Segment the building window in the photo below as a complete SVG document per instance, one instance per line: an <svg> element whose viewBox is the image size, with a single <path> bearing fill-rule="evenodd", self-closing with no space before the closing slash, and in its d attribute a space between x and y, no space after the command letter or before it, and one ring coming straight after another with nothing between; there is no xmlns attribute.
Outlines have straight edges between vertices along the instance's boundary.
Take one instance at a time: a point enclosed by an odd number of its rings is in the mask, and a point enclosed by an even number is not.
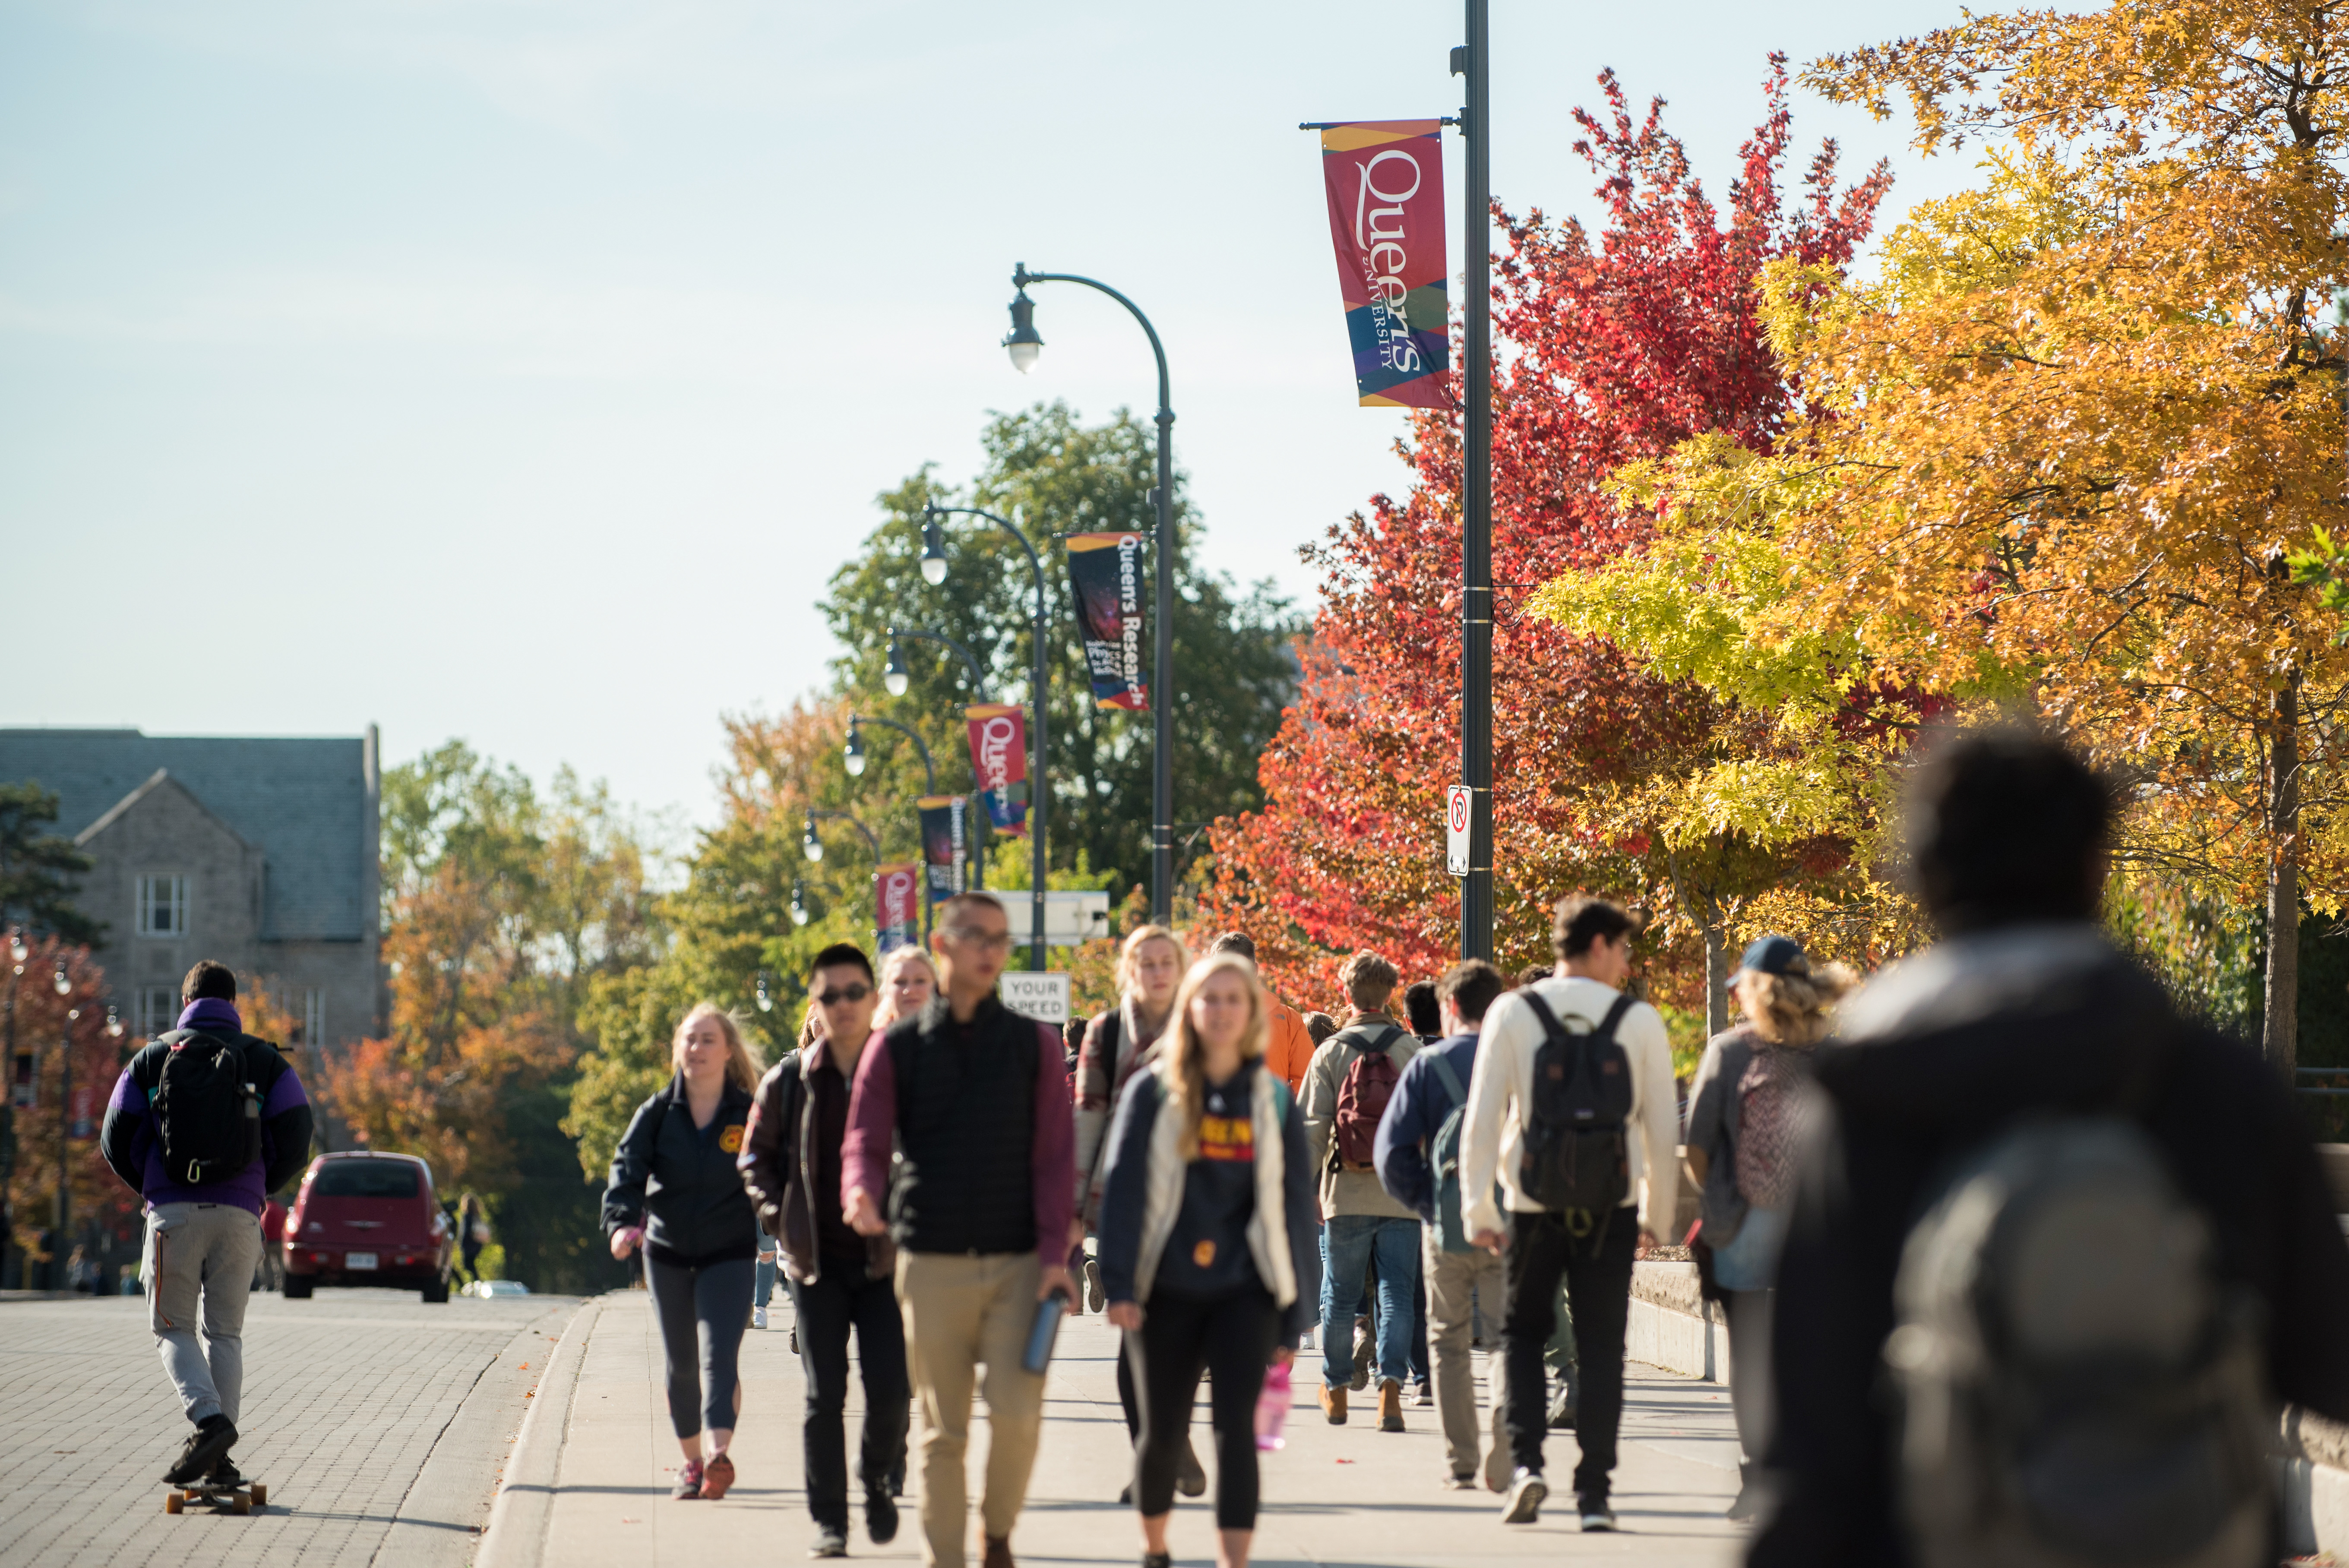
<svg viewBox="0 0 2349 1568"><path fill-rule="evenodd" d="M303 1033L302 1039L305 1045L315 1050L323 1050L326 1045L325 993L323 989L312 989L304 993Z"/></svg>
<svg viewBox="0 0 2349 1568"><path fill-rule="evenodd" d="M150 986L142 988L140 994L140 1027L143 1035L150 1038L176 1027L179 1009L177 993L170 987Z"/></svg>
<svg viewBox="0 0 2349 1568"><path fill-rule="evenodd" d="M140 877L138 930L142 936L180 937L187 934L187 878L178 876L155 875Z"/></svg>

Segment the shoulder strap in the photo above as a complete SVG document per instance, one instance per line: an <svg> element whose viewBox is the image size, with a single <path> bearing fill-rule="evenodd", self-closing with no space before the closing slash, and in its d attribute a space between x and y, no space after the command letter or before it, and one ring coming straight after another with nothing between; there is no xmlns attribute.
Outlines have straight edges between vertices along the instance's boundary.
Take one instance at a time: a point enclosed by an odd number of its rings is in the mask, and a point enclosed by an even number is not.
<svg viewBox="0 0 2349 1568"><path fill-rule="evenodd" d="M1602 1037L1611 1040L1620 1021L1634 1003L1634 998L1627 994L1619 994L1593 1035L1594 1039Z"/></svg>
<svg viewBox="0 0 2349 1568"><path fill-rule="evenodd" d="M1532 988L1528 987L1519 993L1537 1016L1547 1037L1555 1038L1565 1033L1561 1025L1544 999Z"/></svg>
<svg viewBox="0 0 2349 1568"><path fill-rule="evenodd" d="M1430 1068L1442 1078L1454 1108L1464 1107L1467 1092L1460 1082L1455 1070L1441 1052L1429 1052Z"/></svg>

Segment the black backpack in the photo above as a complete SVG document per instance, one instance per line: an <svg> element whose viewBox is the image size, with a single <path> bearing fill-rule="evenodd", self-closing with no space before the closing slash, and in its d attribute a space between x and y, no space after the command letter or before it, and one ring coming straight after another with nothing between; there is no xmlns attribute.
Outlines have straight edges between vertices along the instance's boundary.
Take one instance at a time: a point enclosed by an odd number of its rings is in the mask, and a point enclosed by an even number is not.
<svg viewBox="0 0 2349 1568"><path fill-rule="evenodd" d="M160 1126L166 1178L177 1184L193 1185L231 1180L261 1161L260 1098L244 1047L239 1040L191 1031L174 1031L160 1037L167 1047L153 1102Z"/></svg>
<svg viewBox="0 0 2349 1568"><path fill-rule="evenodd" d="M1533 1058L1531 1101L1525 1118L1521 1191L1545 1209L1566 1216L1570 1233L1582 1236L1604 1223L1630 1193L1626 1130L1634 1098L1630 1059L1613 1034L1633 999L1619 995L1597 1028L1584 1035L1567 1032L1537 993L1528 989L1521 993L1543 1026L1547 1037Z"/></svg>

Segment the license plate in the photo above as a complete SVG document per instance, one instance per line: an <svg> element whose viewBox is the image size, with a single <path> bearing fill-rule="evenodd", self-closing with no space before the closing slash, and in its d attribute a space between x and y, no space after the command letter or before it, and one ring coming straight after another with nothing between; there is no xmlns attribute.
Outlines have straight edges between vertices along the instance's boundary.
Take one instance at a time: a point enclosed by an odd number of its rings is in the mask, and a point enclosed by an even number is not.
<svg viewBox="0 0 2349 1568"><path fill-rule="evenodd" d="M347 1254L345 1262L347 1269L355 1271L367 1270L376 1270L378 1266L378 1258L377 1253L370 1252L353 1252Z"/></svg>

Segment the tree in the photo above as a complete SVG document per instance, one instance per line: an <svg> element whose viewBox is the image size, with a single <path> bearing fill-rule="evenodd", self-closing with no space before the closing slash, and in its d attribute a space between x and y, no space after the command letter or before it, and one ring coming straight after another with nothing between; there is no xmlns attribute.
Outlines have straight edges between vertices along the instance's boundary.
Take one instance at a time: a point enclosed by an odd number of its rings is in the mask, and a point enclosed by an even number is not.
<svg viewBox="0 0 2349 1568"><path fill-rule="evenodd" d="M76 880L92 868L94 861L67 839L40 830L40 825L58 820L59 797L31 781L19 783L0 782L0 924L21 922L31 931L54 935L77 945L88 946L102 942L106 926L76 910L69 902Z"/></svg>
<svg viewBox="0 0 2349 1568"><path fill-rule="evenodd" d="M5 1171L5 1195L18 1244L33 1254L36 1233L52 1227L62 1159L71 1212L67 1235L51 1238L53 1249L69 1249L88 1235L136 1235L140 1197L117 1180L98 1154L97 1131L119 1072L140 1041L128 1035L119 1040L107 1034L109 982L87 947L50 935L33 941L14 994L16 1050L33 1060L33 1104L0 1116L14 1142L14 1165ZM87 1138L61 1139L78 1119L88 1123ZM57 993L52 977L62 970L69 990ZM64 1066L67 1050L72 1057L70 1099Z"/></svg>
<svg viewBox="0 0 2349 1568"><path fill-rule="evenodd" d="M1757 644L1780 646L1825 627L1849 640L1847 675L1866 673L2041 716L2094 751L2130 789L2120 867L2266 908L2265 1049L2282 1069L2292 1066L2300 904L2339 905L2343 781L2328 740L2349 676L2337 624L2290 568L2342 506L2341 349L2313 327L2312 304L2344 270L2341 239L2344 20L2329 7L2124 2L2095 12L1996 15L1816 65L1810 78L1831 96L1889 112L1890 94L1906 94L1927 152L2000 135L1984 188L1922 207L1888 240L1880 281L1854 284L1789 261L1764 277L1769 344L1816 404L1762 462L1686 463L1666 500L1693 551L1738 530L1754 531L1788 565L1777 606L1754 625Z"/></svg>
<svg viewBox="0 0 2349 1568"><path fill-rule="evenodd" d="M1763 124L1747 142L1725 209L1714 206L1662 124L1661 98L1637 121L1613 73L1600 76L1605 119L1578 109L1578 153L1599 178L1605 228L1499 211L1510 245L1495 283L1494 506L1494 809L1496 950L1509 968L1547 958L1549 904L1578 886L1628 895L1650 906L1674 936L1656 979L1671 995L1695 1000L1695 971L1719 969L1731 920L1750 890L1842 853L1832 842L1756 843L1733 831L1674 836L1653 799L1653 780L1765 743L1767 724L1689 681L1659 679L1603 637L1573 634L1526 609L1523 593L1563 573L1587 573L1645 542L1652 517L1609 493L1609 476L1704 431L1765 450L1800 404L1761 339L1752 284L1773 257L1839 267L1868 232L1889 180L1882 169L1839 192L1832 142L1812 160L1791 202L1780 181L1792 140L1783 59L1773 57ZM1456 954L1456 884L1443 872L1437 803L1457 770L1460 443L1454 417L1427 413L1401 449L1415 482L1401 502L1380 495L1309 557L1327 573L1299 695L1261 766L1268 804L1216 829L1216 878L1201 908L1213 923L1245 925L1292 993L1327 987L1343 951L1375 946L1413 973L1433 973Z"/></svg>

